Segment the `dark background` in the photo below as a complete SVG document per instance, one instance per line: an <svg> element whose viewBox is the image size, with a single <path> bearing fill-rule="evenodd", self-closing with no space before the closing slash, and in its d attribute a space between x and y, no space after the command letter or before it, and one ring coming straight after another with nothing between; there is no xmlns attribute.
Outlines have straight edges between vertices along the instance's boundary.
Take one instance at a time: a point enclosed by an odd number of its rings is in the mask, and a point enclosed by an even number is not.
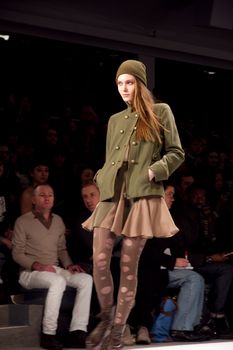
<svg viewBox="0 0 233 350"><path fill-rule="evenodd" d="M150 84L156 97L170 104L178 121L194 120L200 124L200 128L213 128L222 129L227 133L231 132L233 111L232 105L233 65L233 0L145 0L141 2L119 0L115 1L103 0L98 1L74 0L0 0L0 34L10 34L10 38L7 42L0 38L0 107L4 104L9 93L14 93L17 97L28 96L37 114L43 116L60 115L65 107L71 105L74 114L78 115L81 105L91 104L104 122L115 112L124 107L114 83L117 68L124 59L149 57L154 63L155 71Z"/></svg>
<svg viewBox="0 0 233 350"><path fill-rule="evenodd" d="M129 58L138 59L137 55L125 52L87 46L55 40L25 35L12 34L9 41L1 40L0 45L1 54L0 59L1 69L0 92L1 103L10 92L21 96L25 95L30 97L36 110L41 113L56 115L67 105L71 105L77 112L83 104L91 104L103 120L108 119L109 115L117 111L124 106L119 97L114 81L117 68L122 61ZM183 119L193 118L202 121L202 125L210 123L221 126L231 122L233 114L232 105L232 97L233 71L229 70L159 58L155 58L154 93L156 97L170 104L176 114L176 118Z"/></svg>

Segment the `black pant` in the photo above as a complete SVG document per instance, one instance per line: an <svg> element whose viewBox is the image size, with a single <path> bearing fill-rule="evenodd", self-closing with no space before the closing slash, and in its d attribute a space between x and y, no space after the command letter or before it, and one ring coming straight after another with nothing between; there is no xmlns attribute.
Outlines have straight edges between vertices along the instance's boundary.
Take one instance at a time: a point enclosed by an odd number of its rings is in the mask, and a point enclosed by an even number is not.
<svg viewBox="0 0 233 350"><path fill-rule="evenodd" d="M196 271L204 277L207 284L210 284L210 290L208 298L208 306L211 312L219 313L223 313L225 310L225 306L231 285L233 281L233 265L228 263L224 263L218 262L220 263L208 263L203 266L196 269Z"/></svg>
<svg viewBox="0 0 233 350"><path fill-rule="evenodd" d="M144 326L151 330L153 320L153 310L158 314L162 295L164 294L166 287L168 283L168 274L166 270L161 270L152 266L145 266L139 264L138 277L138 284L136 296L135 305L130 314L128 319L128 323L133 327L136 328L140 326Z"/></svg>

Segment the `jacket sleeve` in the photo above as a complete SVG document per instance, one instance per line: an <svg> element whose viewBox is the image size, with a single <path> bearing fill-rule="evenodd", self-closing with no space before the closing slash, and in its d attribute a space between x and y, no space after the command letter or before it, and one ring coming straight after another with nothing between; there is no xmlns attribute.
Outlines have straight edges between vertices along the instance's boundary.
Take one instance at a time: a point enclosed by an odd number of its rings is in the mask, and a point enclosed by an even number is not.
<svg viewBox="0 0 233 350"><path fill-rule="evenodd" d="M157 161L150 165L150 169L154 172L155 176L155 181L162 181L167 180L172 173L181 165L185 158L184 151L182 147L174 116L170 108L167 104L161 104L159 112L159 116L162 124L164 128L163 133L163 144L162 155L161 159L157 160Z"/></svg>

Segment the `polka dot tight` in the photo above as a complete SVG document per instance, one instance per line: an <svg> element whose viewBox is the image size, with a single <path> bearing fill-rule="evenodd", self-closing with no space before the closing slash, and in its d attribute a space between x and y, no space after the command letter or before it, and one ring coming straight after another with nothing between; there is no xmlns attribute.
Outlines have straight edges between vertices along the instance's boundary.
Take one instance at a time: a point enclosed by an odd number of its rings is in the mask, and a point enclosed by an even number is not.
<svg viewBox="0 0 233 350"><path fill-rule="evenodd" d="M139 258L144 247L146 239L139 237L128 238L124 236L122 244L120 264L121 271L120 280L116 310L114 322L116 324L125 324L131 309L134 305L137 286L137 274ZM116 237L109 229L99 228L95 228L94 231L93 256L94 270L94 281L101 309L104 310L113 304L113 282L110 267L112 252Z"/></svg>

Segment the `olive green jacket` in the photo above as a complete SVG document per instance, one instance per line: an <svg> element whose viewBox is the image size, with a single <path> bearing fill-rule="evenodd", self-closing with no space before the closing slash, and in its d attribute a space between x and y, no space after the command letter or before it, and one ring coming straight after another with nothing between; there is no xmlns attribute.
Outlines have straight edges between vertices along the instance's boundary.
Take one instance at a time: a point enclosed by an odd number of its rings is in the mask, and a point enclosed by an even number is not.
<svg viewBox="0 0 233 350"><path fill-rule="evenodd" d="M115 183L118 171L121 167L124 161L128 159L128 170L126 174L126 197L134 199L147 196L164 196L164 191L162 181L167 180L171 174L175 171L184 160L184 155L173 114L169 106L163 103L157 103L154 108L155 112L165 129L162 136L163 140L162 144L156 141L136 141L136 127L138 116L136 112L132 112L130 106L125 110L111 116L109 120L108 125L106 144L106 156L104 165L96 174L94 179L99 187L101 201L111 199L114 195ZM148 172L149 167L154 172L155 178L150 182ZM130 152L125 160L127 148Z"/></svg>

